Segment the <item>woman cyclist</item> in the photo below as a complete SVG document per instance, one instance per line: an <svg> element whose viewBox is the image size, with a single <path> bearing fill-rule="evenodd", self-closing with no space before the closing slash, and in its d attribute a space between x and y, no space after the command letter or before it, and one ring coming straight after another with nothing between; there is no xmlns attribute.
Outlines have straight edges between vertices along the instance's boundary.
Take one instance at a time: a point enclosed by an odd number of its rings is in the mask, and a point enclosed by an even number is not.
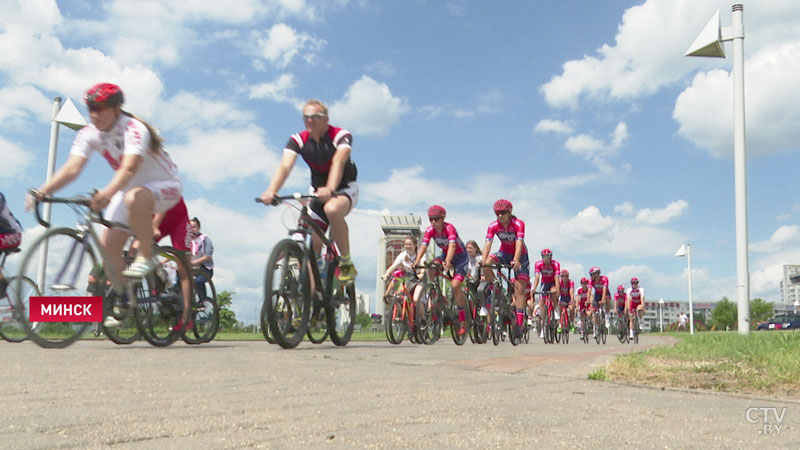
<svg viewBox="0 0 800 450"><path fill-rule="evenodd" d="M107 220L128 224L135 238L144 243L153 243L153 215L167 211L181 200L182 185L176 166L162 146L162 138L150 124L122 109L124 95L119 86L109 83L99 83L89 89L83 97L89 111L91 124L81 129L72 145L69 157L49 181L40 186L34 195L39 198L55 193L78 177L94 151L101 154L115 172L108 184L93 195L90 206L97 211L105 209L104 216ZM102 240L109 256L107 271L115 290L121 290L123 273L126 277L144 277L156 267L152 245L143 245L136 259L127 270L123 271L124 263L121 251L130 233L122 229L110 228L105 230ZM33 199L29 196L26 203L28 210L32 207Z"/></svg>
<svg viewBox="0 0 800 450"><path fill-rule="evenodd" d="M560 278L558 300L559 305L566 305L569 318L568 322L571 324L574 320L575 296L574 282L569 277L569 270L563 269L560 274ZM560 308L556 308L555 320L559 320ZM559 321L559 332L561 327Z"/></svg>
<svg viewBox="0 0 800 450"><path fill-rule="evenodd" d="M451 283L456 305L458 309L458 320L457 334L462 335L466 333L465 311L466 301L465 292L460 288L467 272L468 259L466 249L455 228L452 224L445 222L446 210L442 206L434 205L428 209L428 214L431 225L426 230L413 267L418 266L427 249L432 238L438 247L443 251L442 261L445 271L453 270L454 274Z"/></svg>
<svg viewBox="0 0 800 450"><path fill-rule="evenodd" d="M512 214L513 205L509 200L499 199L494 203L493 208L497 219L489 224L487 231L483 254L483 264L487 265L493 263L512 264L515 276L513 297L516 320L514 330L516 337L521 336L524 322L526 299L525 291L530 279L530 266L527 249L524 243L525 229L525 223ZM496 278L491 268L484 267L484 275L487 282L492 283ZM495 254L490 254L492 243L495 235L500 241L500 249Z"/></svg>
<svg viewBox="0 0 800 450"><path fill-rule="evenodd" d="M586 324L582 323L581 318L585 312L587 317L590 317L591 311L591 300L592 291L589 285L589 280L584 276L580 281L581 286L578 289L575 296L577 300L578 306L575 317L577 317L577 325L581 331L581 337L582 339L586 331Z"/></svg>
<svg viewBox="0 0 800 450"><path fill-rule="evenodd" d="M397 284L398 278L404 277L409 279L406 283L406 289L413 294L414 299L417 299L422 287L412 267L416 259L418 252L417 238L413 236L407 236L404 241L404 250L396 258L381 277L382 280L386 280L392 277L384 294L384 302L386 303L389 295L396 289L400 288Z"/></svg>

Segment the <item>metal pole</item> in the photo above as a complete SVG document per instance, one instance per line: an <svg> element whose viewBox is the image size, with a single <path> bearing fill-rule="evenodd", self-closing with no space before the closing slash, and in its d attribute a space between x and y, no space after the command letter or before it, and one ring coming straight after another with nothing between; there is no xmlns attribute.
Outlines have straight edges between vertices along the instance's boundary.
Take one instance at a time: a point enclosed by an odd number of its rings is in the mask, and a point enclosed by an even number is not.
<svg viewBox="0 0 800 450"><path fill-rule="evenodd" d="M50 143L49 147L47 171L45 180L49 181L53 175L55 170L58 140L59 124L56 120L56 117L61 108L62 102L62 97L55 97L54 99L51 123ZM45 295L44 285L46 274L46 267L48 251L48 242L44 241L40 251L39 260L39 265L37 277L37 283L41 292ZM45 203L43 213L44 219L49 222L51 218L51 213L52 205L49 203Z"/></svg>
<svg viewBox="0 0 800 450"><path fill-rule="evenodd" d="M691 245L687 243L687 250L686 254L687 258L688 274L688 288L689 310L690 332L691 336L694 334L693 317L693 305L692 282L691 257Z"/></svg>
<svg viewBox="0 0 800 450"><path fill-rule="evenodd" d="M660 326L660 332L663 333L663 298L661 298L659 302L659 308Z"/></svg>
<svg viewBox="0 0 800 450"><path fill-rule="evenodd" d="M745 113L744 96L744 67L743 44L744 37L743 14L743 5L735 4L732 8L733 25L732 23L733 61L734 121L735 205L736 227L737 269L738 323L739 334L749 334L749 282L747 210L746 165Z"/></svg>

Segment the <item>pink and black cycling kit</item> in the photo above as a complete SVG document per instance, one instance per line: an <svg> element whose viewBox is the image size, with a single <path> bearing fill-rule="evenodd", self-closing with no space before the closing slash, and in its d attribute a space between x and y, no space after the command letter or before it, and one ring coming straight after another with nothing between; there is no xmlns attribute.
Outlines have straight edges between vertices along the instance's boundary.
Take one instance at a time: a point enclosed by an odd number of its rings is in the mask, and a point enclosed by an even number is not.
<svg viewBox="0 0 800 450"><path fill-rule="evenodd" d="M443 254L441 258L443 261L446 256L451 242L456 243L455 253L451 262L455 272L454 279L463 281L467 273L468 257L465 246L458 234L454 226L444 221L442 231L438 233L433 225L427 228L421 242L427 246L433 238L436 245L442 250Z"/></svg>

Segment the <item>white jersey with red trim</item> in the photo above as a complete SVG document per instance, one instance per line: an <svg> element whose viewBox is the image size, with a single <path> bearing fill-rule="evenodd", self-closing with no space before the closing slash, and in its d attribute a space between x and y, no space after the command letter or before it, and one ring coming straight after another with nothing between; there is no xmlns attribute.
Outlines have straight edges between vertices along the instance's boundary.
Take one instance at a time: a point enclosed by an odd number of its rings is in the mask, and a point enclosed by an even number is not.
<svg viewBox="0 0 800 450"><path fill-rule="evenodd" d="M156 154L150 151L150 133L147 128L142 122L122 113L108 131L100 131L92 124L81 129L73 143L70 154L81 156L88 159L94 151L102 155L115 171L121 166L123 156L132 154L139 155L143 158L142 163L127 186L123 187L123 191L134 186L142 186L152 182L173 181L180 183L177 167L171 159L168 153L162 149Z"/></svg>
<svg viewBox="0 0 800 450"><path fill-rule="evenodd" d="M641 303L644 298L644 288L640 287L635 289L631 288L627 288L627 294L630 296L632 304L637 306Z"/></svg>

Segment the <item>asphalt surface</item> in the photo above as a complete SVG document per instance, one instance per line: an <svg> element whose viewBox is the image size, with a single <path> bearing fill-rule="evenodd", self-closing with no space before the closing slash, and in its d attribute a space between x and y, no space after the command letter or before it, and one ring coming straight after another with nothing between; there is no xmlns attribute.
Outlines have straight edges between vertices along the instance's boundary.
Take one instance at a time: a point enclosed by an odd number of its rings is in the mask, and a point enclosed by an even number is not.
<svg viewBox="0 0 800 450"><path fill-rule="evenodd" d="M154 348L143 342L121 347L107 341L81 341L64 350L44 350L29 342L18 344L0 342L0 403L0 448L18 449L85 448L388 448L800 448L800 399L753 397L627 385L589 380L587 375L619 354L668 343L668 339L646 334L637 346L620 344L614 339L604 346L573 341L568 345L546 345L539 341L515 347L509 344L456 346L447 335L434 346L392 345L386 342L354 342L340 349L329 342L320 345L304 344L290 351L264 342L216 342L194 347L179 342L167 348ZM767 412L771 422L765 426L762 413ZM777 423L772 408L782 417Z"/></svg>

